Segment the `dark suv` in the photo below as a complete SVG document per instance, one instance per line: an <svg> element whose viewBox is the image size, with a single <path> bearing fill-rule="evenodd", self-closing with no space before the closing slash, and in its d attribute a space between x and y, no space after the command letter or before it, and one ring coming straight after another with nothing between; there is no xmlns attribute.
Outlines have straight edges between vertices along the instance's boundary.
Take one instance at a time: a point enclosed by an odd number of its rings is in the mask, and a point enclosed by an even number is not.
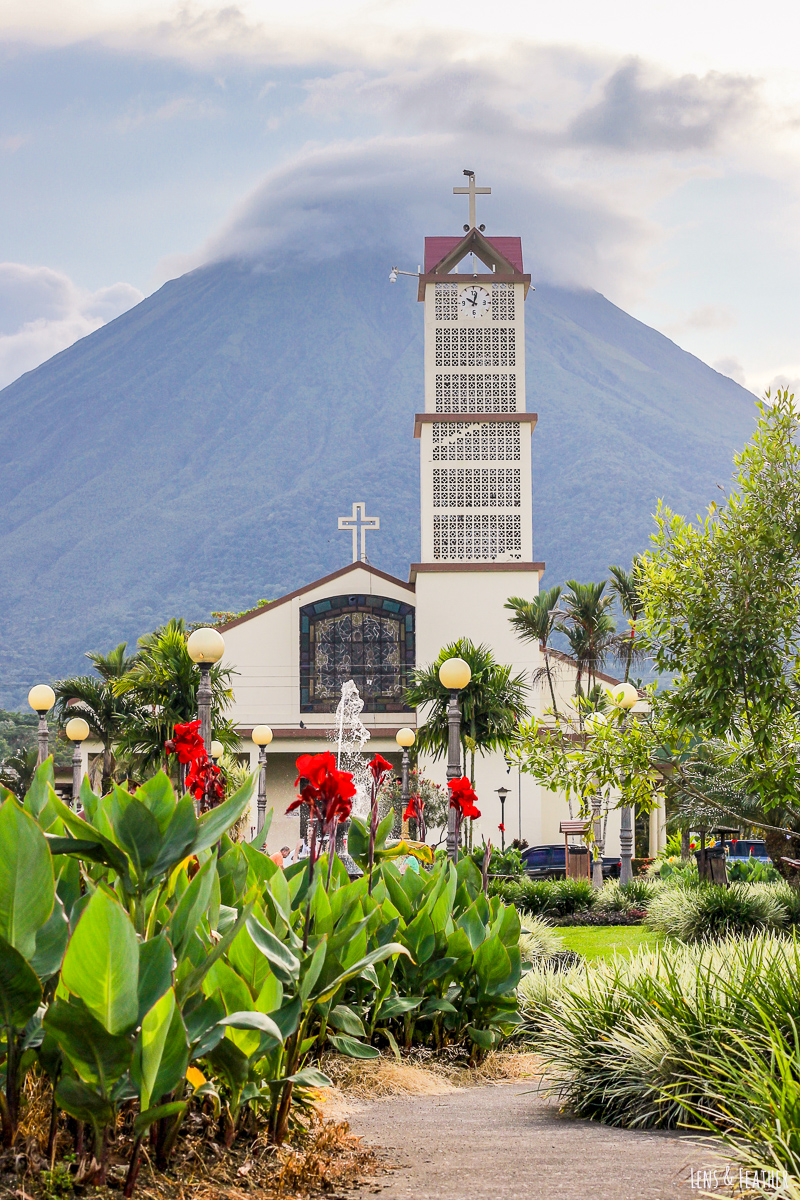
<svg viewBox="0 0 800 1200"><path fill-rule="evenodd" d="M529 877L545 879L564 878L566 874L565 846L561 844L530 847L522 852L523 870ZM603 857L603 878L619 878L621 863L618 857Z"/></svg>

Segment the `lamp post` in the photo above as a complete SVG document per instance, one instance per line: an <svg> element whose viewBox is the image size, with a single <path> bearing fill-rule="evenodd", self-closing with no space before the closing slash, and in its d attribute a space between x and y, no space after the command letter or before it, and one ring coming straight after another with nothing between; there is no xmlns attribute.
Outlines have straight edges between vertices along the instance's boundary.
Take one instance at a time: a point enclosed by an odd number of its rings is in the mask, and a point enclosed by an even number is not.
<svg viewBox="0 0 800 1200"><path fill-rule="evenodd" d="M210 755L215 765L217 764L218 760L224 753L224 748L221 742L214 740L211 743L211 753Z"/></svg>
<svg viewBox="0 0 800 1200"><path fill-rule="evenodd" d="M621 810L620 837L621 864L620 871L620 885L624 886L632 880L632 863L634 842L633 810L630 805L624 805ZM617 706L626 712L626 719L633 707L639 699L638 690L631 684L627 682L612 690L612 698Z"/></svg>
<svg viewBox="0 0 800 1200"><path fill-rule="evenodd" d="M509 788L501 787L495 790L499 797L501 806L501 853L504 854L505 846L505 825L504 808L507 797L509 793Z"/></svg>
<svg viewBox="0 0 800 1200"><path fill-rule="evenodd" d="M414 743L416 736L414 730L407 726L398 730L395 737L396 742L402 748L401 797L401 831L402 829L402 815L407 809L410 798L409 775L409 749ZM418 832L415 828L412 836L417 837Z"/></svg>
<svg viewBox="0 0 800 1200"><path fill-rule="evenodd" d="M66 736L75 744L72 758L73 776L72 807L76 807L79 799L82 779L82 744L90 734L89 726L85 719L80 717L76 717L69 720L65 727Z"/></svg>
<svg viewBox="0 0 800 1200"><path fill-rule="evenodd" d="M252 740L259 748L259 769L257 799L257 834L260 834L264 827L266 810L266 748L274 738L271 728L266 725L257 725L252 732Z"/></svg>
<svg viewBox="0 0 800 1200"><path fill-rule="evenodd" d="M446 775L448 782L461 777L460 709L458 693L469 684L471 677L471 668L466 661L458 657L446 659L439 669L439 678L441 683L450 693L448 709L448 757ZM448 857L455 863L458 858L458 849L456 833L456 814L454 808L448 808L447 848Z"/></svg>
<svg viewBox="0 0 800 1200"><path fill-rule="evenodd" d="M592 795L592 810L593 832L596 851L592 864L592 887L598 890L603 887L603 857L605 845L604 841L601 796L597 789ZM596 711L589 714L584 723L584 733L591 735L609 720L605 714Z"/></svg>
<svg viewBox="0 0 800 1200"><path fill-rule="evenodd" d="M221 658L224 652L224 639L216 629L205 627L193 631L187 642L187 648L190 658L199 666L200 676L197 697L198 716L201 722L201 735L203 739L207 756L211 757L212 732L211 725L211 706L212 694L210 680L210 670Z"/></svg>
<svg viewBox="0 0 800 1200"><path fill-rule="evenodd" d="M38 746L37 767L47 759L49 753L49 733L46 714L54 706L56 698L54 690L48 685L40 684L31 688L28 695L28 702L31 708L38 713L39 718L38 729Z"/></svg>

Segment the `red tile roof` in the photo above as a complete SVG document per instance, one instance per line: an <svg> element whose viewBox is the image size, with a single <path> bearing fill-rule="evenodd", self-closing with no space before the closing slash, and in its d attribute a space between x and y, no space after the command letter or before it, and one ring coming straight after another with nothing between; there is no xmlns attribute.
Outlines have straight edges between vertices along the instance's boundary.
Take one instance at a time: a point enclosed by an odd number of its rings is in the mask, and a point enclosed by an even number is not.
<svg viewBox="0 0 800 1200"><path fill-rule="evenodd" d="M464 235L459 236L425 237L424 272L427 274L432 272L435 266L439 262L463 240ZM523 263L521 237L492 237L486 239L503 257L507 259L518 272L523 273Z"/></svg>

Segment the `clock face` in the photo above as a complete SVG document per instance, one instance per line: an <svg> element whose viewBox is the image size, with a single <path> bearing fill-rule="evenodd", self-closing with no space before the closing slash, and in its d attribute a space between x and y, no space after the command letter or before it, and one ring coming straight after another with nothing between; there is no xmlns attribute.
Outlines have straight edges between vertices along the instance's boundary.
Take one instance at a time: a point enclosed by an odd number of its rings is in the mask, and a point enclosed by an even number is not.
<svg viewBox="0 0 800 1200"><path fill-rule="evenodd" d="M459 305L462 316L470 320L478 320L489 315L491 311L491 298L489 293L483 286L472 284L460 290L459 299Z"/></svg>

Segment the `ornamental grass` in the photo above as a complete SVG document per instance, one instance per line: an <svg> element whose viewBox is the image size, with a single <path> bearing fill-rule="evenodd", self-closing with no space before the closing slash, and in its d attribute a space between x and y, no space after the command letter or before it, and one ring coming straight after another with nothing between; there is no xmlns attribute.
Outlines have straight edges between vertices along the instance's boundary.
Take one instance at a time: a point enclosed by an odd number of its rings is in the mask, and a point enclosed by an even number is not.
<svg viewBox="0 0 800 1200"><path fill-rule="evenodd" d="M624 1127L699 1127L732 1128L730 1111L739 1111L739 1138L744 1137L749 1118L736 1105L735 1081L751 1071L757 1059L769 1073L772 1048L792 1057L800 991L800 947L795 939L764 932L744 937L730 936L713 944L670 945L575 967L560 975L534 967L522 980L517 993L532 1045L542 1056L543 1068L556 1094L577 1115ZM770 1117L766 1084L759 1118L764 1129ZM728 1063L727 1072L710 1073L710 1062ZM792 1058L792 1078L800 1075L800 1059Z"/></svg>

